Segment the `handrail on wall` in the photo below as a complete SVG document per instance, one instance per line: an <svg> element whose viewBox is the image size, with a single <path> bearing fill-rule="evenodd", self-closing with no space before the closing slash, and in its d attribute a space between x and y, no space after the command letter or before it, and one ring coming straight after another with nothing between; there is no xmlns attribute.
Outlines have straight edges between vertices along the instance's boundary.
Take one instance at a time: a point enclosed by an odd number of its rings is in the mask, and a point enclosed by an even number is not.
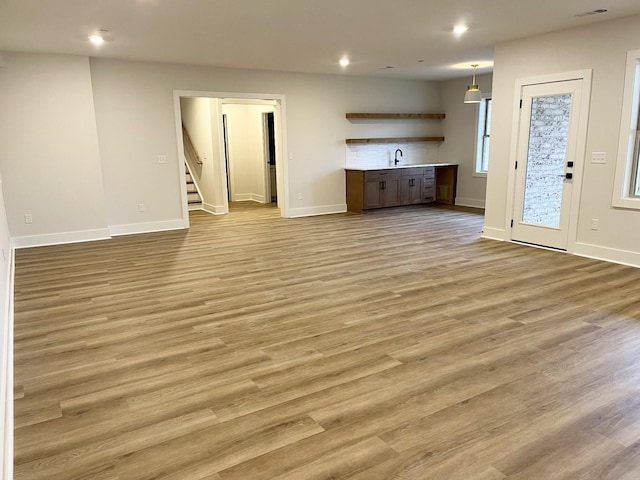
<svg viewBox="0 0 640 480"><path fill-rule="evenodd" d="M203 165L203 163L198 154L194 146L190 136L184 124L182 124L182 128L183 136L186 141L186 144L192 156L198 165Z"/></svg>

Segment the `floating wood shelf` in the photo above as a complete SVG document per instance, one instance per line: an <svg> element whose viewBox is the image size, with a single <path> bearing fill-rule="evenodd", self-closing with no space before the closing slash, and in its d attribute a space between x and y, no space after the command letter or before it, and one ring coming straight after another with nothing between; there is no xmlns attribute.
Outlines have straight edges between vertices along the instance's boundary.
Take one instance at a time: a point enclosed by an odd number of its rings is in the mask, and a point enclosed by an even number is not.
<svg viewBox="0 0 640 480"><path fill-rule="evenodd" d="M447 116L443 113L346 113L346 118L349 119L443 119Z"/></svg>
<svg viewBox="0 0 640 480"><path fill-rule="evenodd" d="M399 137L395 138L370 138L350 139L346 139L346 144L358 144L381 143L401 143L424 142L443 142L445 138L443 137Z"/></svg>

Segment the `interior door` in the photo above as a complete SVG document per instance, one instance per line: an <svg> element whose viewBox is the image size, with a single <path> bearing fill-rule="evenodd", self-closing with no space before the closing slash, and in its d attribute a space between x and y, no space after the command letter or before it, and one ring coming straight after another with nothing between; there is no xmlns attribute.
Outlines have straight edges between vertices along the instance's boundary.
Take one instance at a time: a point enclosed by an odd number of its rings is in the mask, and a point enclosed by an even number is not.
<svg viewBox="0 0 640 480"><path fill-rule="evenodd" d="M518 139L515 191L512 233L513 240L566 250L567 246L573 184L573 172L577 165L578 133L582 80L570 80L558 82L523 86Z"/></svg>

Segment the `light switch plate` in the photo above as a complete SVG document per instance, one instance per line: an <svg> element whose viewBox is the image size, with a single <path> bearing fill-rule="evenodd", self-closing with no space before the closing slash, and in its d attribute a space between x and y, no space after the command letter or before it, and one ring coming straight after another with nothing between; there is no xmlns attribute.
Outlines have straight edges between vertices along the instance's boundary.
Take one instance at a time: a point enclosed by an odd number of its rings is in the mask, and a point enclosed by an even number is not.
<svg viewBox="0 0 640 480"><path fill-rule="evenodd" d="M158 163L161 164L166 164L167 162L167 156L165 155L158 155Z"/></svg>
<svg viewBox="0 0 640 480"><path fill-rule="evenodd" d="M605 152L592 152L591 163L594 164L605 164L607 160L607 153Z"/></svg>

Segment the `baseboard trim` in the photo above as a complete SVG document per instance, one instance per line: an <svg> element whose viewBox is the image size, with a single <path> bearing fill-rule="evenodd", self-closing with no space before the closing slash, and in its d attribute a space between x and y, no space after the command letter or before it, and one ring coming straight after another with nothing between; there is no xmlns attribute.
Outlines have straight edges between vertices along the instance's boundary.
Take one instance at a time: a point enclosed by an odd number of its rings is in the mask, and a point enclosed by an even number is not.
<svg viewBox="0 0 640 480"><path fill-rule="evenodd" d="M507 232L503 229L497 229L485 226L482 233L481 237L488 239L501 241L505 241L509 240L507 237Z"/></svg>
<svg viewBox="0 0 640 480"><path fill-rule="evenodd" d="M177 220L172 220L156 222L138 223L134 224L116 225L110 226L110 230L111 236L116 236L149 233L172 230L176 230L188 228L188 223L181 219Z"/></svg>
<svg viewBox="0 0 640 480"><path fill-rule="evenodd" d="M249 201L253 201L261 203L265 203L265 200L264 195L260 195L251 193L246 193L248 194L234 194L233 197L233 201L236 202Z"/></svg>
<svg viewBox="0 0 640 480"><path fill-rule="evenodd" d="M13 244L15 249L64 244L103 240L110 238L110 229L95 229L93 230L88 230L38 235L13 237Z"/></svg>
<svg viewBox="0 0 640 480"><path fill-rule="evenodd" d="M484 200L468 198L460 197L456 197L455 205L460 206L467 207L478 208L485 209L485 202Z"/></svg>
<svg viewBox="0 0 640 480"><path fill-rule="evenodd" d="M580 256L629 266L633 267L640 268L640 253L610 248L583 243L576 243L571 253Z"/></svg>
<svg viewBox="0 0 640 480"><path fill-rule="evenodd" d="M347 212L347 204L339 204L337 205L329 205L317 207L295 208L291 208L288 213L289 218L293 218L310 216L323 215L342 213Z"/></svg>
<svg viewBox="0 0 640 480"><path fill-rule="evenodd" d="M218 206L205 203L203 203L202 208L202 210L215 215L222 215L227 213L224 206Z"/></svg>

